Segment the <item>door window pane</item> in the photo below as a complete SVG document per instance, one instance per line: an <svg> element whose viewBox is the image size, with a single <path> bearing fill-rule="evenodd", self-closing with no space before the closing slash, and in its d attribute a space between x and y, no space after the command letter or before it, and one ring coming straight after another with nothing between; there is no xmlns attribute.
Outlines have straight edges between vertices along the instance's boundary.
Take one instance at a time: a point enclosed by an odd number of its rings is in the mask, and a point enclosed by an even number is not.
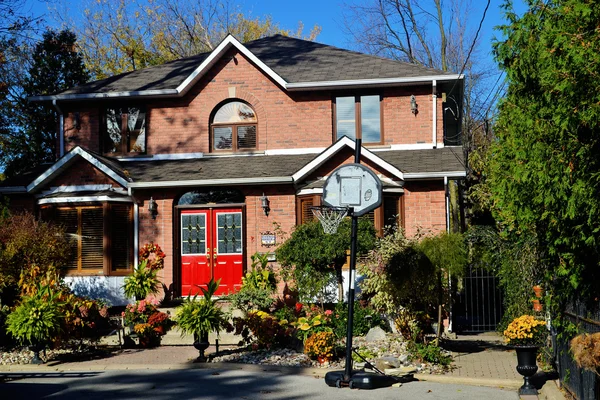
<svg viewBox="0 0 600 400"><path fill-rule="evenodd" d="M242 254L242 238L241 213L221 213L217 215L217 236L218 242L217 244L218 254Z"/></svg>
<svg viewBox="0 0 600 400"><path fill-rule="evenodd" d="M336 100L336 110L337 128L336 130L338 139L344 136L347 136L352 139L355 139L356 135L355 114L355 97L338 97Z"/></svg>
<svg viewBox="0 0 600 400"><path fill-rule="evenodd" d="M380 98L378 94L374 96L361 96L361 120L362 140L366 143L376 143L381 142L381 133L380 126L381 128L380 117Z"/></svg>
<svg viewBox="0 0 600 400"><path fill-rule="evenodd" d="M191 214L189 215L182 215L181 233L182 247L182 254L186 255L191 254L206 254L206 214Z"/></svg>

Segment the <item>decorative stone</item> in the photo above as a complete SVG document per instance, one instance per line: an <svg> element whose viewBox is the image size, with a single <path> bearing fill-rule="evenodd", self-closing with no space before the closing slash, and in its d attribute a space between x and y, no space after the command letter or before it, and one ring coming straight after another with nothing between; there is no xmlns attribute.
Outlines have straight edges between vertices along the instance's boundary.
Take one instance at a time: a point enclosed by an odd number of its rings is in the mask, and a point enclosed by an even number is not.
<svg viewBox="0 0 600 400"><path fill-rule="evenodd" d="M369 330L366 336L366 341L369 343L385 340L386 338L386 332L380 327L374 327Z"/></svg>
<svg viewBox="0 0 600 400"><path fill-rule="evenodd" d="M392 368L397 368L401 366L400 362L397 358L393 357L383 357L375 360L375 365L378 369L382 370Z"/></svg>
<svg viewBox="0 0 600 400"><path fill-rule="evenodd" d="M408 361L408 356L407 354L404 354L400 355L398 359L399 359L399 360L402 364L406 364Z"/></svg>
<svg viewBox="0 0 600 400"><path fill-rule="evenodd" d="M417 368L413 367L402 367L398 368L388 368L383 371L387 375L402 377L407 377L405 376L411 375L417 372Z"/></svg>

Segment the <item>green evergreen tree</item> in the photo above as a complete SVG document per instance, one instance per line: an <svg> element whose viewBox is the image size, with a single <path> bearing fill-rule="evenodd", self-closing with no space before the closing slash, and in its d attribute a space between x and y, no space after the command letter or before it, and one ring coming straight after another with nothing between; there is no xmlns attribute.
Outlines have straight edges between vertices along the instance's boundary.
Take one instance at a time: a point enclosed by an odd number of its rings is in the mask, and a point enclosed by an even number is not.
<svg viewBox="0 0 600 400"><path fill-rule="evenodd" d="M16 120L1 126L11 131L4 139L2 157L6 167L6 176L12 176L45 162L53 162L56 157L58 122L58 114L51 104L36 102L27 102L27 98L31 96L48 95L60 92L68 88L87 82L89 78L89 74L85 68L81 57L76 50L76 35L68 30L59 31L49 30L43 34L43 40L37 44L33 50L31 64L22 85L22 101L16 106L22 113L20 121Z"/></svg>
<svg viewBox="0 0 600 400"><path fill-rule="evenodd" d="M552 1L526 0L528 10L520 16L514 12L510 0L505 3L507 24L502 27L505 39L495 45L495 55L508 80L507 96L501 101L495 132L497 138L492 147L486 171L495 215L508 233L536 237L544 270L542 274L552 297L559 305L570 299L596 299L600 293L600 150L600 43L600 3L592 0L556 0Z"/></svg>

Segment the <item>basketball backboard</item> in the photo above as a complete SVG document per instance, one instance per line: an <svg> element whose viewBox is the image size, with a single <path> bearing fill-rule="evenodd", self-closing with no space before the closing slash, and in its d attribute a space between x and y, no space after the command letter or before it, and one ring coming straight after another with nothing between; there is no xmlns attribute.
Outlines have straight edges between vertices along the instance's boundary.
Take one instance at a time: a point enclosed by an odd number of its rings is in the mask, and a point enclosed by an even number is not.
<svg viewBox="0 0 600 400"><path fill-rule="evenodd" d="M368 167L355 163L340 166L330 174L325 183L323 189L323 203L328 206L333 207L353 207L355 216L361 216L373 210L381 205L382 201L382 185L380 180Z"/></svg>

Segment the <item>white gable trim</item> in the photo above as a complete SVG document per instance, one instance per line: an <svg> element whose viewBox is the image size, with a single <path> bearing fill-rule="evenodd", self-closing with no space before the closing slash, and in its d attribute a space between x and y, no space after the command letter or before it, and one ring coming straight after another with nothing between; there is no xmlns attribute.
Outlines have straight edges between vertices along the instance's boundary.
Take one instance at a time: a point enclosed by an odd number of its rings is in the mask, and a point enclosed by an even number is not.
<svg viewBox="0 0 600 400"><path fill-rule="evenodd" d="M76 156L80 156L115 181L124 188L127 187L128 182L109 168L102 162L80 147L76 147L60 159L53 165L30 184L27 187L27 191L31 192L51 179L68 167L75 160Z"/></svg>
<svg viewBox="0 0 600 400"><path fill-rule="evenodd" d="M293 180L297 182L305 178L346 146L354 150L355 148L355 142L347 137L344 136L309 163L292 175ZM404 176L402 172L391 164L381 158L369 150L363 147L361 150L361 156L374 163L399 179L404 180Z"/></svg>
<svg viewBox="0 0 600 400"><path fill-rule="evenodd" d="M180 84L177 88L177 92L183 94L202 76L218 61L223 54L233 46L234 47L254 63L265 73L285 89L288 84L285 80L260 60L241 43L230 34L212 51L209 57Z"/></svg>
<svg viewBox="0 0 600 400"><path fill-rule="evenodd" d="M47 204L75 203L84 202L120 202L133 203L133 199L129 198L118 198L106 196L81 196L77 197L72 197L46 198L38 200L38 205Z"/></svg>

